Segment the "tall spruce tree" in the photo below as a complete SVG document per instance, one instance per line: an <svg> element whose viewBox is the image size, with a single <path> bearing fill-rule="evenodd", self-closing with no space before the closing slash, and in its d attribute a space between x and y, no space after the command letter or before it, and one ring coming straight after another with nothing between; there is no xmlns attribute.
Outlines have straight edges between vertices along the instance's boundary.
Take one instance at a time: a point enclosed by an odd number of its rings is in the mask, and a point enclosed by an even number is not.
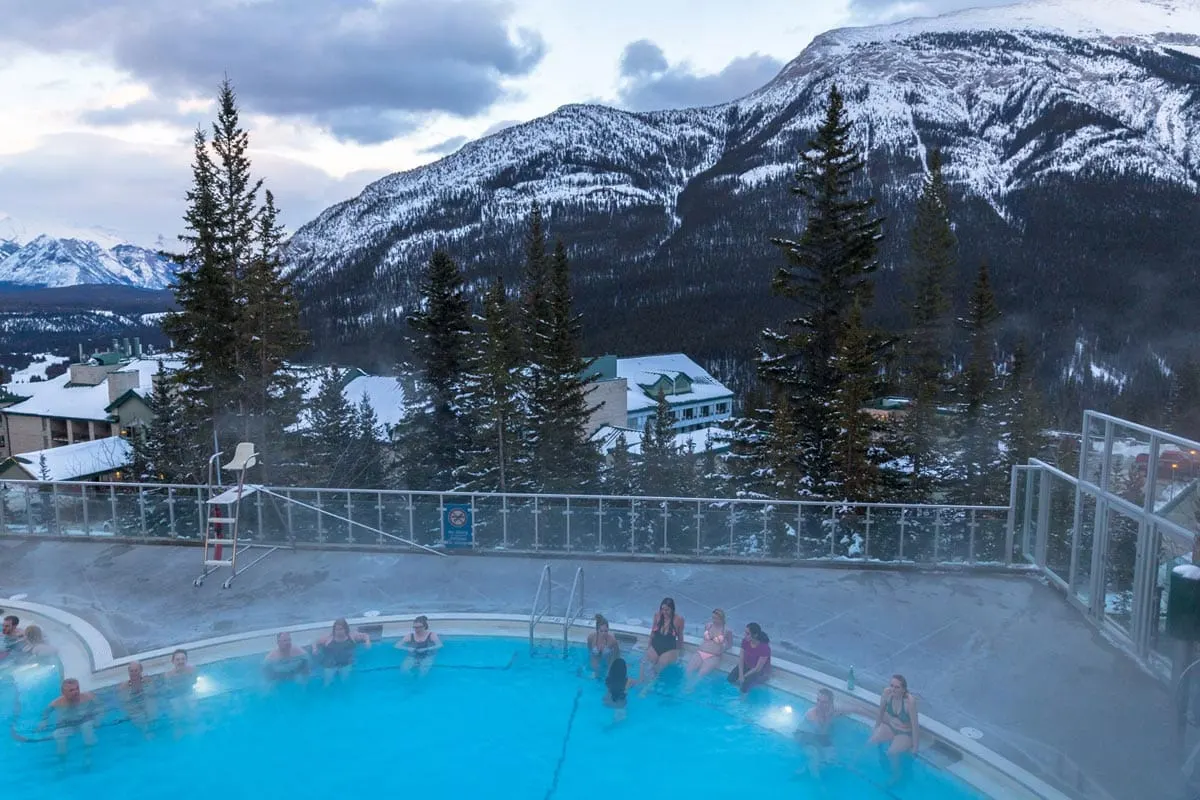
<svg viewBox="0 0 1200 800"><path fill-rule="evenodd" d="M487 491L509 492L513 485L520 485L519 477L513 471L521 440L522 420L522 401L519 393L521 356L519 333L503 279L498 276L485 296L480 329L473 334L474 356L471 371L471 416L474 439L470 472L472 488Z"/></svg>
<svg viewBox="0 0 1200 800"><path fill-rule="evenodd" d="M190 420L182 411L183 404L176 382L160 360L158 370L153 377L151 393L144 400L150 414L150 423L136 427L130 437L132 456L131 470L137 480L146 482L193 483L205 478L199 468L202 462L199 458L181 458L180 454L193 446L197 438L196 432L184 427Z"/></svg>
<svg viewBox="0 0 1200 800"><path fill-rule="evenodd" d="M182 354L182 367L172 376L179 390L180 406L175 417L160 417L157 424L172 424L191 435L176 454L177 461L172 465L160 465L159 472L197 474L221 435L220 423L235 412L233 392L239 377L236 368L239 341L237 336L238 312L233 279L224 260L222 242L223 212L216 193L216 171L204 132L198 129L193 138L193 183L186 196L188 205L184 217L186 232L179 237L186 248L173 258L177 265L177 279L173 288L176 310L165 315L161 327Z"/></svg>
<svg viewBox="0 0 1200 800"><path fill-rule="evenodd" d="M1007 483L999 446L1000 432L996 405L997 383L995 356L996 324L1000 315L991 286L987 264L983 261L969 300L967 315L961 322L968 339L968 358L961 380L961 412L958 419L959 467L959 481L952 494L959 502L981 504L1003 500L1003 488Z"/></svg>
<svg viewBox="0 0 1200 800"><path fill-rule="evenodd" d="M340 487L352 484L353 474L356 468L358 440L353 409L343 393L345 377L340 370L335 368L325 371L318 385L317 394L307 406L308 424L304 437L304 453L306 484L325 487Z"/></svg>
<svg viewBox="0 0 1200 800"><path fill-rule="evenodd" d="M467 465L463 463L471 445L469 403L465 397L469 364L470 310L459 265L444 251L438 249L432 255L426 276L421 286L419 310L410 316L408 322L412 332L412 349L417 360L418 390L424 401L407 416L399 430L398 449L409 489L452 489L467 477Z"/></svg>
<svg viewBox="0 0 1200 800"><path fill-rule="evenodd" d="M636 469L631 457L624 432L618 432L609 455L609 461L604 476L604 485L606 493L626 496L638 493L640 488Z"/></svg>
<svg viewBox="0 0 1200 800"><path fill-rule="evenodd" d="M833 405L842 424L835 441L833 456L835 475L846 499L861 501L875 501L878 489L878 470L872 455L872 417L863 409L879 388L879 352L883 345L879 337L867 329L859 303L855 301L841 336L835 360L836 368L841 378L833 398Z"/></svg>
<svg viewBox="0 0 1200 800"><path fill-rule="evenodd" d="M300 323L299 308L290 280L284 276L281 252L284 232L279 223L273 195L268 189L257 223L255 250L251 255L243 283L242 319L244 352L242 363L242 438L256 443L263 456L263 480L279 479L276 463L283 460L278 454L287 429L299 416L302 403L302 394L295 375L286 369L288 359L300 351L307 343L307 336Z"/></svg>
<svg viewBox="0 0 1200 800"><path fill-rule="evenodd" d="M579 350L580 325L578 316L573 313L568 257L563 242L558 240L552 257L549 281L549 324L545 326L548 336L540 361L530 365L531 371L543 373L533 384L539 390L529 396L529 424L535 431L534 472L539 486L550 491L579 491L591 485L598 477L599 452L587 437L587 425L594 408L588 403L587 370L592 362L582 360Z"/></svg>
<svg viewBox="0 0 1200 800"><path fill-rule="evenodd" d="M1036 386L1026 343L1023 337L1016 345L1006 378L1001 440L1005 443L1004 458L1004 475L1009 476L1014 466L1027 463L1029 458L1037 456L1047 445L1047 439L1044 433L1045 423L1043 405Z"/></svg>
<svg viewBox="0 0 1200 800"><path fill-rule="evenodd" d="M365 392L353 410L352 418L354 439L354 458L348 486L365 489L383 488L387 475L386 455L383 442L386 433L379 421L378 416Z"/></svg>
<svg viewBox="0 0 1200 800"><path fill-rule="evenodd" d="M639 482L643 492L652 496L677 496L679 450L675 444L674 420L664 392L661 386L657 394L655 414L645 421L641 445L641 465Z"/></svg>
<svg viewBox="0 0 1200 800"><path fill-rule="evenodd" d="M182 404L177 416L156 423L175 425L189 435L187 446L178 450L176 471L194 471L215 450L230 451L237 440L255 440L266 467L280 460L269 454L296 417L300 402L294 381L283 372L284 360L304 345L297 306L283 275L278 252L282 238L272 197L261 210L257 200L262 181L252 178L248 153L249 135L241 126L235 93L227 79L218 92L218 112L211 141L198 129L193 140L193 181L186 197L184 251L174 257L180 269L174 290L177 309L163 320L163 329L183 355L183 366L173 377Z"/></svg>
<svg viewBox="0 0 1200 800"><path fill-rule="evenodd" d="M904 420L904 440L912 465L908 495L911 500L929 502L936 485L939 430L938 406L944 395L944 382L951 341L952 322L948 284L955 270L957 245L949 214L949 196L943 173L940 149L929 154L928 169L916 207L916 217L911 238L909 281L912 293L910 329L904 346L905 382L912 401Z"/></svg>
<svg viewBox="0 0 1200 800"><path fill-rule="evenodd" d="M836 355L854 303L866 309L872 297L871 275L878 269L876 254L882 234L882 219L873 215L874 198L859 199L855 197L865 177L865 164L851 137L843 96L835 85L830 90L825 117L802 159L793 192L803 200L806 224L800 240L773 239L786 258L772 280L772 291L796 304L798 313L784 322L781 330L764 331L766 353L760 362L760 376L786 398L797 440L796 468L809 484L809 491L821 495L842 494L834 469L834 451L844 425L834 401L846 379Z"/></svg>

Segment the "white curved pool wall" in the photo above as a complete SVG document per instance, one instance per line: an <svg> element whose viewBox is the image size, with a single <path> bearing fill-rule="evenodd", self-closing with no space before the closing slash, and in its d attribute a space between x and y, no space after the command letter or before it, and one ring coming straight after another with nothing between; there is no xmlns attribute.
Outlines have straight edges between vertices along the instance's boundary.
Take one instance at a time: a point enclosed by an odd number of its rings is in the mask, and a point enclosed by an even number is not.
<svg viewBox="0 0 1200 800"><path fill-rule="evenodd" d="M57 648L65 676L77 678L85 690L112 685L125 680L127 663L140 660L149 674L167 670L173 650L184 647L193 666L266 652L273 649L278 632L291 632L296 646L309 645L330 630L333 620L315 622L211 638L116 658L107 639L94 626L74 615L46 605L26 601L0 600L0 607L19 616L23 627L33 623L42 627L48 642ZM961 753L961 759L942 769L991 797L1000 799L1037 798L1044 800L1070 800L1067 796L1028 772L954 730L921 713L922 750L928 749L935 740ZM881 697L861 688L849 693L841 681L793 662L774 657L771 686L813 703L819 688L831 688L839 705L856 711L854 719L865 726L873 725ZM510 637L528 642L530 618L516 614L428 613L437 633L447 637L462 636ZM410 631L415 614L347 618L352 626L381 626L383 639L399 638ZM541 646L563 646L562 618L544 617L534 632ZM648 640L649 629L610 622L611 631L636 636L642 645ZM576 624L570 630L568 640L576 644L584 643L593 626ZM724 658L724 666L732 669L741 650L734 646ZM687 643L698 646L700 638L687 636Z"/></svg>

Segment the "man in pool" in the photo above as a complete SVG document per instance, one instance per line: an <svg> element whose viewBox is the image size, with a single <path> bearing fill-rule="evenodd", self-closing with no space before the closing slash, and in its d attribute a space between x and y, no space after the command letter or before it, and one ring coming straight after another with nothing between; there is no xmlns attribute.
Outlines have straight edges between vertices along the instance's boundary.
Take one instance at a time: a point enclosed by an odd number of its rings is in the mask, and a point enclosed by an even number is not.
<svg viewBox="0 0 1200 800"><path fill-rule="evenodd" d="M127 669L128 679L119 685L118 692L122 705L131 722L148 737L150 736L149 727L157 712L153 697L151 680L145 676L143 666L138 660L128 663Z"/></svg>
<svg viewBox="0 0 1200 800"><path fill-rule="evenodd" d="M836 717L845 715L851 712L836 707L832 691L823 687L818 693L816 704L808 711L794 735L798 743L805 747L809 758L808 769L814 777L819 777L822 765L827 761L833 749L832 732L832 723ZM798 772L804 772L803 766Z"/></svg>
<svg viewBox="0 0 1200 800"><path fill-rule="evenodd" d="M94 693L81 691L78 679L68 678L62 681L60 696L50 703L43 713L39 730L43 730L49 725L50 717L57 713L57 718L54 736L59 757L66 756L69 739L77 733L81 735L85 746L90 749L95 743L94 719L100 714L100 704Z"/></svg>
<svg viewBox="0 0 1200 800"><path fill-rule="evenodd" d="M293 645L290 633L282 631L277 637L277 647L266 656L264 663L264 672L269 680L276 683L292 680L303 684L308 679L310 672L310 665L309 654L303 649Z"/></svg>
<svg viewBox="0 0 1200 800"><path fill-rule="evenodd" d="M3 618L2 628L0 626L0 660L5 659L16 652L22 644L23 632L19 625L19 618L14 615L8 615Z"/></svg>

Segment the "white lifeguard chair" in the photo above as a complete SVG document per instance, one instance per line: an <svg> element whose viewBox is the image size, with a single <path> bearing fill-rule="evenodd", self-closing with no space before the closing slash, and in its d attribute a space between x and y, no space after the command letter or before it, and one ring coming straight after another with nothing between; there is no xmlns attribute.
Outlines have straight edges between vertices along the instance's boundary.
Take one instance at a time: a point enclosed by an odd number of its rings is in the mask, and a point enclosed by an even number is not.
<svg viewBox="0 0 1200 800"><path fill-rule="evenodd" d="M209 459L209 498L206 503L207 517L203 551L203 571L194 581L194 586L199 587L209 575L224 567L229 567L232 574L222 583L222 588L228 588L239 573L247 570L277 550L278 546L239 542L240 501L260 490L260 486L245 483L245 472L258 464L259 455L253 442L242 442L237 444L233 457L227 465L219 466L220 451ZM265 553L239 569L238 556L253 548L266 549ZM227 489L221 488L220 469L238 473L237 484Z"/></svg>

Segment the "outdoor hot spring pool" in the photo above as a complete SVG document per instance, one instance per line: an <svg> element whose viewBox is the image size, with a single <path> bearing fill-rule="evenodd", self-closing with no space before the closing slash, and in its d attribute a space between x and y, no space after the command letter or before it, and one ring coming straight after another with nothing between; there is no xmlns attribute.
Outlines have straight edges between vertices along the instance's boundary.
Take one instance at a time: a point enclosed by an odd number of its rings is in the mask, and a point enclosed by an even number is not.
<svg viewBox="0 0 1200 800"><path fill-rule="evenodd" d="M97 691L106 705L88 767L80 739L73 738L67 760L60 762L48 733L35 730L42 710L58 693L58 666L0 668L0 713L13 732L0 743L0 765L5 795L26 800L73 798L292 798L398 797L587 800L603 797L722 797L958 800L983 797L958 780L921 762L914 763L900 786L885 790L886 772L873 753L862 758L867 728L847 718L835 722L836 761L826 766L821 780L795 774L806 756L790 735L809 703L773 689L758 689L745 701L718 675L685 695L681 675L668 671L647 698L631 693L627 719L614 725L612 711L602 705L602 684L578 674L586 653L577 647L565 662L551 647L535 656L519 638L451 638L425 677L400 672L402 654L385 641L359 652L356 672L345 682L325 687L318 676L305 685L267 686L261 671L262 654L199 666L194 710L174 720L164 707L147 737L125 718L112 687Z"/></svg>

